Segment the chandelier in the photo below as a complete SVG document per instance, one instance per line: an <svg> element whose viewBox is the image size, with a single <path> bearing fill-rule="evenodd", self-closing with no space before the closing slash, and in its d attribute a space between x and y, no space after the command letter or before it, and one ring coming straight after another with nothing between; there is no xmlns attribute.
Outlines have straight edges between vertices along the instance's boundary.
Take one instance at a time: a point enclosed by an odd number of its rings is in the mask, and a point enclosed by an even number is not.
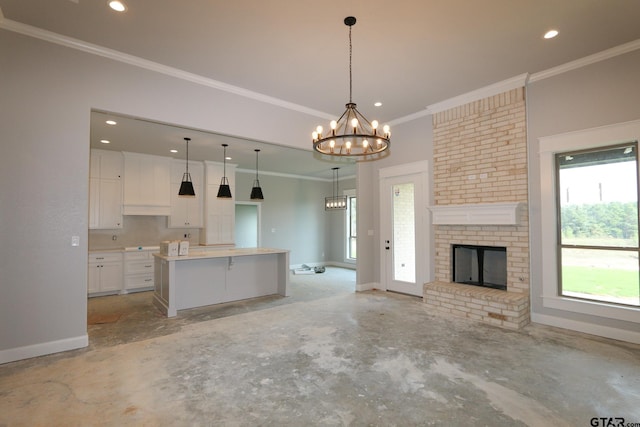
<svg viewBox="0 0 640 427"><path fill-rule="evenodd" d="M325 197L325 211L343 210L347 209L347 195L339 196L339 186L338 167L331 168L333 172L332 191L332 197Z"/></svg>
<svg viewBox="0 0 640 427"><path fill-rule="evenodd" d="M325 134L322 126L318 126L312 134L313 146L316 151L323 154L335 156L371 156L384 152L390 146L390 130L388 125L384 126L382 130L377 129L379 125L377 119L370 122L357 110L356 105L352 100L352 53L351 28L356 22L356 17L349 16L344 19L344 23L349 27L349 101L346 105L346 110L339 119L330 122L330 130Z"/></svg>

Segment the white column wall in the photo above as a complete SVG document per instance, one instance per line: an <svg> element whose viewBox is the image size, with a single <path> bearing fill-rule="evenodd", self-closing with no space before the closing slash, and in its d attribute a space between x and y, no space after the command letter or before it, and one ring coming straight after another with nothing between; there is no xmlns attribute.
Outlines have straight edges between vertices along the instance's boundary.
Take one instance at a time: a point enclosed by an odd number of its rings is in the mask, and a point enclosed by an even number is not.
<svg viewBox="0 0 640 427"><path fill-rule="evenodd" d="M87 343L86 309L88 210L89 123L91 108L121 113L185 126L307 149L308 134L318 120L311 116L206 87L111 60L6 31L0 29L0 139L3 151L0 162L0 234L2 241L0 248L0 363L83 346ZM80 235L80 247L71 247L71 238Z"/></svg>

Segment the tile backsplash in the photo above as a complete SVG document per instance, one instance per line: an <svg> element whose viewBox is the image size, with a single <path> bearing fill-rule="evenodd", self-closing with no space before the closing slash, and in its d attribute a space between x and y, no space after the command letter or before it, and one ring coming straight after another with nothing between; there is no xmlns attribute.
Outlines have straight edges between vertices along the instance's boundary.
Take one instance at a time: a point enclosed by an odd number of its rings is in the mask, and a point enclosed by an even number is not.
<svg viewBox="0 0 640 427"><path fill-rule="evenodd" d="M123 229L107 230L89 230L89 250L120 249L120 248L136 246L158 246L162 240L189 240L190 245L197 245L200 240L200 229L194 228L167 228L168 216L123 216ZM185 234L189 237L184 238Z"/></svg>

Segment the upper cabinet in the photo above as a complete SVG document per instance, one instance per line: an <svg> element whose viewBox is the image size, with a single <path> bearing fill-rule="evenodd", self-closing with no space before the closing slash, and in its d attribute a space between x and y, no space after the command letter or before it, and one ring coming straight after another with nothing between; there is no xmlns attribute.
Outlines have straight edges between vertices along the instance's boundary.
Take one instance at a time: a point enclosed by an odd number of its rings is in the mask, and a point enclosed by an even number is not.
<svg viewBox="0 0 640 427"><path fill-rule="evenodd" d="M204 179L204 163L195 161L189 161L189 170L194 188L195 193L195 197L186 197L178 196L180 186L186 167L185 161L174 159L171 164L171 191L170 195L171 203L171 211L168 220L168 228L201 228L203 225L203 208L204 192L202 183Z"/></svg>
<svg viewBox="0 0 640 427"><path fill-rule="evenodd" d="M122 228L123 220L122 206L123 206L122 196L123 154L119 152L95 149L91 149L90 162L89 229L117 229Z"/></svg>
<svg viewBox="0 0 640 427"><path fill-rule="evenodd" d="M229 198L218 198L217 194L221 179L224 175L224 165L221 163L205 161L205 180L204 185L205 189L204 230L200 233L201 239L201 243L207 245L233 245L235 242L235 197ZM232 195L235 195L235 173L236 165L226 164L226 174L230 187Z"/></svg>
<svg viewBox="0 0 640 427"><path fill-rule="evenodd" d="M171 177L171 158L137 153L124 152L124 190L123 211L124 215L169 215L171 203L170 197Z"/></svg>

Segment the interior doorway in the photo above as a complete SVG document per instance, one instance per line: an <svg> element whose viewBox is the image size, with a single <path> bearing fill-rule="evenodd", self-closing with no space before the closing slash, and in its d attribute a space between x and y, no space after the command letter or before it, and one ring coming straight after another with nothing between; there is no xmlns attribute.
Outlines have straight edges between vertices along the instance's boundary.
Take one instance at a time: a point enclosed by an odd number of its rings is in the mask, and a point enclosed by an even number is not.
<svg viewBox="0 0 640 427"><path fill-rule="evenodd" d="M261 205L257 202L236 202L235 209L235 232L236 248L243 248L260 247L260 211Z"/></svg>

